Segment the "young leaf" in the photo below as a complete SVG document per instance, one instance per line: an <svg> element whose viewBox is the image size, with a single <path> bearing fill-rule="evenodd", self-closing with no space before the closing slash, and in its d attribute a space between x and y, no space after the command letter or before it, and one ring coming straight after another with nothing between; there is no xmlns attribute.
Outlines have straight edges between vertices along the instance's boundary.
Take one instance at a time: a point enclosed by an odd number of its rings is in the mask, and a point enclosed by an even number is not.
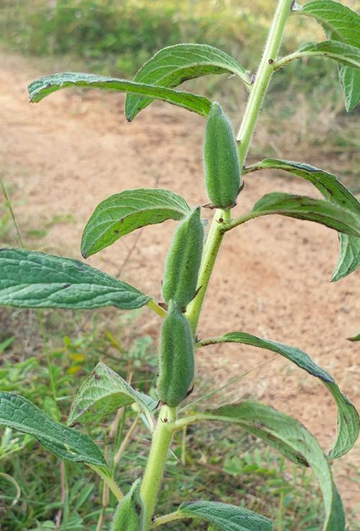
<svg viewBox="0 0 360 531"><path fill-rule="evenodd" d="M30 308L48 308L93 309L102 307L111 306L122 309L133 309L142 307L151 299L131 286L79 261L37 252L17 249L3 248L0 252L0 305Z"/></svg>
<svg viewBox="0 0 360 531"><path fill-rule="evenodd" d="M317 222L336 230L353 236L360 237L360 217L355 215L352 211L342 208L332 203L325 201L297 195L282 193L270 193L262 197L254 206L252 212L255 217L264 215L277 214L299 219Z"/></svg>
<svg viewBox="0 0 360 531"><path fill-rule="evenodd" d="M102 453L89 437L63 425L54 421L28 400L20 396L5 392L0 392L0 425L31 435L50 451L60 458L72 462L81 462L99 467L105 472L109 473L109 468Z"/></svg>
<svg viewBox="0 0 360 531"><path fill-rule="evenodd" d="M209 501L185 502L179 507L178 512L181 517L186 518L200 518L215 526L222 531L272 531L273 527L271 521L267 518L254 512L239 506Z"/></svg>
<svg viewBox="0 0 360 531"><path fill-rule="evenodd" d="M331 448L328 453L328 459L336 459L347 453L353 446L358 438L360 427L359 415L356 409L346 396L342 393L333 378L325 370L320 367L304 352L298 348L260 338L253 335L242 332L234 332L215 338L201 341L201 345L205 345L224 342L245 344L277 353L296 364L300 368L304 370L311 375L320 379L327 388L335 400L337 407L337 434Z"/></svg>
<svg viewBox="0 0 360 531"><path fill-rule="evenodd" d="M276 70L295 60L305 57L324 57L332 59L339 63L350 67L357 70L360 70L360 49L350 45L334 40L327 40L319 43L308 43L304 44L294 53L284 57L275 63L274 68Z"/></svg>
<svg viewBox="0 0 360 531"><path fill-rule="evenodd" d="M312 183L327 200L342 207L352 211L355 215L360 216L360 203L340 181L333 175L320 169L307 164L290 161L273 159L268 158L248 168L247 173L263 169L278 169L286 171L298 176ZM340 254L339 259L331 280L336 281L355 271L360 264L360 239L356 237L343 234L339 234L340 244Z"/></svg>
<svg viewBox="0 0 360 531"><path fill-rule="evenodd" d="M139 94L164 101L184 108L205 117L208 115L212 103L204 97L185 92L181 92L159 86L155 86L136 82L84 73L68 72L55 74L35 80L29 85L28 89L30 101L35 103L40 101L49 94L64 88L78 86L88 88L94 88Z"/></svg>
<svg viewBox="0 0 360 531"><path fill-rule="evenodd" d="M169 219L180 220L191 210L182 197L167 190L161 189L135 189L125 191L111 196L100 203L96 208L85 227L82 238L81 249L82 256L86 258L109 246L123 236L139 228L149 225L161 223Z"/></svg>
<svg viewBox="0 0 360 531"><path fill-rule="evenodd" d="M360 25L360 16L355 12L338 2L331 0L314 0L309 2L300 9L296 11L296 13L314 18L323 28L328 38L334 40L341 41L353 47L360 48L360 33L358 29ZM345 104L347 111L351 110L360 102L360 72L346 66L339 67L339 78L344 94Z"/></svg>
<svg viewBox="0 0 360 531"><path fill-rule="evenodd" d="M149 60L144 64L136 74L133 81L140 83L144 83L164 87L177 87L185 81L205 76L211 74L236 74L248 85L250 85L250 78L248 72L233 58L221 50L205 44L180 44L167 47L158 52ZM125 113L127 120L132 121L139 112L145 108L153 101L151 98L128 94L125 103Z"/></svg>
<svg viewBox="0 0 360 531"><path fill-rule="evenodd" d="M228 422L237 424L244 430L262 439L286 457L298 464L306 464L311 467L318 480L323 497L325 512L325 520L322 531L345 531L345 519L342 504L333 482L329 465L316 440L297 420L265 405L251 401L245 401L238 405L228 405L195 417L198 419Z"/></svg>
<svg viewBox="0 0 360 531"><path fill-rule="evenodd" d="M73 425L78 422L83 423L98 421L102 418L118 408L137 403L140 409L148 418L150 425L152 425L152 414L158 403L146 395L133 389L124 379L104 364L100 362L85 381L82 385L73 402L68 420L68 425Z"/></svg>

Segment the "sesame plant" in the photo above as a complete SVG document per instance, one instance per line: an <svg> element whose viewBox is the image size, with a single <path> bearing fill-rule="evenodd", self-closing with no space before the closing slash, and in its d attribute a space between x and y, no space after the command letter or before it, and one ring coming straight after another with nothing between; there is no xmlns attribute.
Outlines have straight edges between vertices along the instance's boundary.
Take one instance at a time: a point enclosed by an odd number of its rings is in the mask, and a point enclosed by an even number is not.
<svg viewBox="0 0 360 531"><path fill-rule="evenodd" d="M172 514L158 514L157 500L174 434L196 423L228 422L261 439L297 465L311 468L319 482L324 508L323 531L341 531L345 529L345 516L340 497L332 478L330 463L352 449L359 432L359 416L354 406L341 391L331 375L298 348L255 336L241 330L227 331L221 336L199 339L197 329L202 307L216 259L227 233L258 217L279 215L320 223L338 232L340 244L339 258L331 280L336 281L352 273L360 265L360 203L334 175L305 163L267 158L249 166L246 161L254 128L273 75L293 61L316 58L329 59L336 62L347 111L354 109L360 99L360 17L342 4L331 0L313 0L301 6L291 0L278 0L259 67L252 73L223 51L203 44L181 44L164 48L142 66L132 81L80 73L59 73L36 80L29 87L30 101L38 102L53 92L68 87L98 88L126 93L125 114L129 122L155 100L162 100L204 117L204 184L209 202L205 205L190 205L184 198L168 190L137 188L120 192L104 200L96 207L83 232L80 252L85 259L101 251L129 233L145 226L174 220L177 224L164 265L162 283L162 300L158 301L128 284L77 260L21 249L5 248L0 251L0 304L24 308L46 308L93 309L109 306L122 310L131 310L146 306L159 316L158 372L155 398L138 391L103 363L99 363L81 386L70 410L67 426L53 420L24 397L0 391L0 425L31 435L48 450L61 459L86 465L96 472L119 501L111 525L111 531L147 531L180 519L200 519L223 531L270 531L273 525L269 519L240 505L205 500L194 502L186 499ZM221 343L238 343L275 352L322 382L332 396L337 406L337 432L330 450L325 455L315 438L295 419L259 402L247 400L209 410L198 405L187 410L185 399L193 391L196 353L207 346ZM97 422L117 409L134 403L151 435L152 443L144 471L126 494L114 476L114 455L105 455L81 428L90 422ZM189 92L174 90L182 82L212 74L236 75L250 95L237 135L219 103ZM323 195L322 199L273 191L258 200L250 212L234 218L231 210L246 192L244 185L249 174L264 169L282 170L311 183ZM281 45L286 24L290 17L311 17L322 26L326 37L324 41L304 43L290 55L281 56ZM203 208L211 209L214 217L207 227L202 220Z"/></svg>

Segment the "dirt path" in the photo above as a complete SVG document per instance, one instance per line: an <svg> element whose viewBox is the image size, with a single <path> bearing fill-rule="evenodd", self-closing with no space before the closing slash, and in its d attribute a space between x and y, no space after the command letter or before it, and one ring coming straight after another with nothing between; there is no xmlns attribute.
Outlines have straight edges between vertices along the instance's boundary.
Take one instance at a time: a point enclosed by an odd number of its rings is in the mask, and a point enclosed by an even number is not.
<svg viewBox="0 0 360 531"><path fill-rule="evenodd" d="M28 104L25 88L27 82L56 68L35 69L33 62L3 54L0 58L1 172L8 183L14 182L18 199L16 209L20 224L27 229L39 229L59 215L73 215L73 222L54 224L42 241L45 250L80 258L79 244L84 223L100 200L123 189L137 187L164 187L181 194L192 204L206 202L201 173L202 119L164 104L154 104L129 125L121 113L123 96L97 92L65 91L57 93L38 105ZM226 236L221 255L216 266L199 331L202 338L228 331L242 330L302 348L335 377L345 393L360 407L359 343L352 344L345 339L360 329L360 271L334 285L328 283L337 255L337 237L335 233L318 225L277 217L268 217L250 223ZM333 401L322 385L281 358L246 376L229 391L230 397L254 397L296 416L317 436L325 447L329 445L335 429ZM115 274L122 268L122 278L156 297L160 296L161 265L175 224L168 222L160 226L143 230L129 262L124 265L123 261L137 237L136 233L91 259L89 263ZM264 351L238 346L212 347L199 354L199 369L218 382L225 382L230 376L239 375L273 356ZM256 199L273 190L316 195L310 184L273 173L249 176L237 212L248 210ZM351 455L333 465L345 502L350 506L359 505L360 487L346 479L348 472L347 462L360 466L360 442ZM142 318L143 329L156 335L158 319L146 310Z"/></svg>

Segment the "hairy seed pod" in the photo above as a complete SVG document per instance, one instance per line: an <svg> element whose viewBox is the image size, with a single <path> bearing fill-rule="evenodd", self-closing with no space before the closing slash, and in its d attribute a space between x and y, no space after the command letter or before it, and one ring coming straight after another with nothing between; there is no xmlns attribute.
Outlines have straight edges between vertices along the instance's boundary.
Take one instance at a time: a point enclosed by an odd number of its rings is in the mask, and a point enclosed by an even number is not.
<svg viewBox="0 0 360 531"><path fill-rule="evenodd" d="M183 311L195 295L202 254L204 237L204 230L200 218L200 207L197 207L188 214L179 224L175 232L165 263L162 287L162 297L167 304L172 298Z"/></svg>
<svg viewBox="0 0 360 531"><path fill-rule="evenodd" d="M228 208L235 204L240 187L240 169L235 138L230 121L223 111L219 104L215 102L212 105L207 121L205 133L204 149L205 183L207 194L211 202L215 207L222 208Z"/></svg>
<svg viewBox="0 0 360 531"><path fill-rule="evenodd" d="M159 355L159 376L157 386L157 392L160 400L165 404L171 407L175 407L179 405L187 395L194 376L194 343L188 322L175 302L170 300L167 315L163 321L161 331Z"/></svg>
<svg viewBox="0 0 360 531"><path fill-rule="evenodd" d="M129 492L120 501L116 510L112 524L111 531L143 531L143 510L139 492L140 488L140 480L137 480L132 486Z"/></svg>

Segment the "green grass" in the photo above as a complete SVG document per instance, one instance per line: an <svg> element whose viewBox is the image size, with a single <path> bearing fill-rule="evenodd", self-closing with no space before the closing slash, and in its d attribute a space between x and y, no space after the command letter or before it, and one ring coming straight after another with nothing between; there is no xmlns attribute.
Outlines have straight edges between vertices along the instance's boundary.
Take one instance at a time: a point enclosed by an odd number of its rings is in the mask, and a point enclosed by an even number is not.
<svg viewBox="0 0 360 531"><path fill-rule="evenodd" d="M95 313L46 311L40 313L2 309L0 320L9 323L7 330L12 330L11 342L4 346L0 371L0 389L20 393L34 402L56 420L66 421L72 399L81 383L101 359L125 378L131 377L134 386L153 395L157 369L155 347L150 337L137 338L128 334L137 316L107 310ZM273 519L276 531L318 531L322 520L322 506L319 490L311 472L290 464L257 440L235 427L216 424L199 424L176 436L168 465L163 489L159 501L159 514L170 512L182 501L208 499L243 505ZM54 530L56 518L61 516L63 525L60 529L95 531L100 514L104 515L102 530L106 530L116 503L113 497L103 507L103 488L98 478L82 465L63 465L30 437L6 430L0 431L0 472L7 474L16 481L21 491L21 498L15 506L11 506L16 489L0 474L0 500L2 531L38 530ZM150 444L150 434L140 420L117 468L116 477L126 492L134 480L139 477L146 462ZM110 462L138 413L129 406L117 415L113 414L98 424L80 428L93 437L102 449L106 448ZM167 527L178 531L211 529L204 523L184 521ZM209 382L202 380L197 383L197 395L208 392ZM349 514L349 531L358 529ZM359 471L354 471L354 478L360 479Z"/></svg>
<svg viewBox="0 0 360 531"><path fill-rule="evenodd" d="M322 517L322 508L319 491L310 471L290 465L281 457L238 429L214 424L191 427L186 434L177 434L167 469L164 487L159 500L159 514L170 512L184 500L219 499L229 503L242 504L273 519L276 531L314 531L320 528ZM66 315L56 312L44 313L42 318L46 327L46 343L54 376L57 401L53 397L45 356L42 351L40 336L33 346L38 349L32 356L16 361L20 356L17 340L5 349L6 359L0 374L0 389L20 392L34 401L51 416L65 420L71 399L85 375L90 372L98 360L100 354L105 361L124 376L132 373L134 384L151 393L156 371L154 349L151 343L145 345L135 340L124 351L118 347L124 332L120 323L115 322L110 344L107 326L99 326L94 317L88 322L84 333L74 336L74 328L84 325L84 315ZM92 473L81 465L65 465L65 474L59 461L45 451L29 437L4 430L0 448L0 470L14 478L21 489L21 498L17 505L10 507L16 491L0 476L2 516L2 531L16 531L26 529L51 529L58 514L68 515L67 527L61 529L95 531L102 508L102 485ZM125 492L141 473L141 468L145 465L150 443L150 435L141 421L117 469L117 477ZM120 414L115 437L111 439L109 433L113 426L114 414L99 425L83 427L102 447L106 446L110 460L135 418L136 412L128 408ZM68 372L73 363L68 359L73 348L79 353L86 349L86 356L75 378ZM197 529L206 530L208 525L185 521L176 523L177 531ZM110 496L102 529L106 530L116 501ZM106 316L113 321L115 314ZM65 329L70 333L66 336L62 335ZM47 526L35 522L49 522ZM352 523L351 531L356 529Z"/></svg>

